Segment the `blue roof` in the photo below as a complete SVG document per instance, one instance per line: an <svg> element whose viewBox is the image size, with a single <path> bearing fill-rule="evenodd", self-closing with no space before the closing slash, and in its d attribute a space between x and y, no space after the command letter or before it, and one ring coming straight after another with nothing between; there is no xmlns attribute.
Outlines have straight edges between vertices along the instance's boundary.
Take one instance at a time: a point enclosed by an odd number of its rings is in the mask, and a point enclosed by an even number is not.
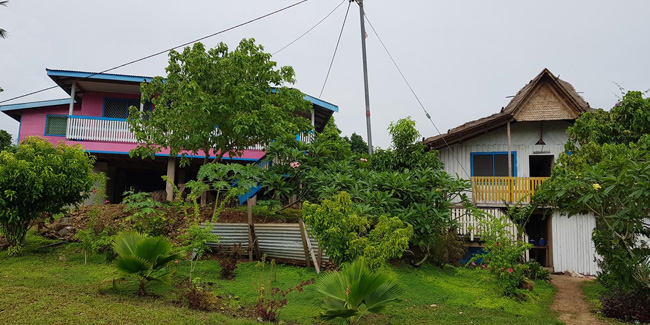
<svg viewBox="0 0 650 325"><path fill-rule="evenodd" d="M12 104L2 105L0 107L0 111L11 111L16 110L36 108L50 106L62 105L66 105L70 103L70 98L65 98L63 99L49 100L32 102Z"/></svg>
<svg viewBox="0 0 650 325"><path fill-rule="evenodd" d="M339 110L338 106L322 100L312 96L305 94L304 99L309 101L319 106L332 111L334 112L338 112Z"/></svg>
<svg viewBox="0 0 650 325"><path fill-rule="evenodd" d="M104 80L119 81L139 83L143 82L149 82L153 79L152 77L129 75L114 74L104 73L98 73L78 71L66 70L60 70L46 69L48 76L53 77L63 77L80 78L100 80Z"/></svg>

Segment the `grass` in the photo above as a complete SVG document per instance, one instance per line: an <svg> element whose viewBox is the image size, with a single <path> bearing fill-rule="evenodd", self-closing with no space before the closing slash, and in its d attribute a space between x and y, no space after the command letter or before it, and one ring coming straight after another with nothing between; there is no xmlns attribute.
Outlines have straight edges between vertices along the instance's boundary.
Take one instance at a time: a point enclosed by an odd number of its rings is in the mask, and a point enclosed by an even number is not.
<svg viewBox="0 0 650 325"><path fill-rule="evenodd" d="M601 311L602 305L600 301L600 297L608 290L603 286L596 280L594 281L584 281L581 286L586 301L590 307L590 311L598 316L600 320L606 324L616 325L619 324L626 324L626 323L610 318L603 316Z"/></svg>
<svg viewBox="0 0 650 325"><path fill-rule="evenodd" d="M133 282L122 283L113 291L109 282L99 285L103 280L112 278L115 274L113 267L103 262L103 255L90 255L88 265L83 265L83 254L72 245L40 248L52 242L30 234L22 256L9 258L0 252L0 322L17 323L215 323L251 324L256 323L254 319L235 319L217 312L200 312L187 309L174 302L179 299L173 287L153 283L147 289L157 297L138 297L135 293L138 286ZM478 270L459 268L442 269L426 266L416 269L406 264L391 269L392 274L406 290L403 300L392 305L385 314L366 316L360 324L407 324L411 323L478 324L558 324L557 315L549 310L555 290L549 283L539 282L527 301L519 302L499 296L493 286L485 281L485 273ZM230 298L231 305L249 308L255 302L257 294L253 284L258 275L255 263L240 263L233 281L220 280L218 261L206 260L200 262L195 273L202 281L214 283L212 288L217 295ZM310 324L318 322L315 318L322 304L322 298L313 286L307 286L302 293L293 292L288 295L288 304L282 311L280 319L286 323ZM272 286L285 289L298 285L299 281L318 277L313 269L279 264L276 268L276 281ZM176 278L186 277L190 266L181 261Z"/></svg>

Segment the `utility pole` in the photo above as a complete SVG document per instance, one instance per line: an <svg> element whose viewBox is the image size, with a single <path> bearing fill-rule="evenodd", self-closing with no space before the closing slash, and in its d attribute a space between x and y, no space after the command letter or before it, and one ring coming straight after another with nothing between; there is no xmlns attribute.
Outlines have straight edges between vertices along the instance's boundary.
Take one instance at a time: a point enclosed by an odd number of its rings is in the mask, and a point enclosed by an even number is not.
<svg viewBox="0 0 650 325"><path fill-rule="evenodd" d="M363 66L364 82L365 98L366 112L367 132L368 150L369 155L373 155L372 137L371 130L370 107L369 96L368 75L367 66L366 47L366 43L365 18L363 6L363 0L356 0L359 6L360 10L361 35L362 49Z"/></svg>

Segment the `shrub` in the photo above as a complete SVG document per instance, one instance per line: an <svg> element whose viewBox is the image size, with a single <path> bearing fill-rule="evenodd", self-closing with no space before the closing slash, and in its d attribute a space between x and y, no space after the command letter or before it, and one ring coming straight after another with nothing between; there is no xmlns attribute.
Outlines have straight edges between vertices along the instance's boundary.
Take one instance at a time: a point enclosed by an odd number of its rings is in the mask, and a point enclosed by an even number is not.
<svg viewBox="0 0 650 325"><path fill-rule="evenodd" d="M136 276L139 281L138 295L146 295L146 284L150 281L156 281L167 284L171 284L171 277L173 272L168 270L162 271L163 268L173 261L179 258L179 255L171 253L171 245L168 239L161 237L147 237L135 232L124 232L117 236L113 245L114 250L118 256L114 263L116 267L122 274Z"/></svg>
<svg viewBox="0 0 650 325"><path fill-rule="evenodd" d="M67 146L61 142L56 147L47 141L36 137L30 137L23 141L15 153L7 151L0 151L0 228L6 239L10 244L13 253L18 253L23 242L28 229L45 213L56 214L64 211L66 206L77 204L87 197L94 180L92 176L93 158L80 146Z"/></svg>
<svg viewBox="0 0 650 325"><path fill-rule="evenodd" d="M133 227L136 231L154 236L161 236L165 234L166 219L162 216L163 214L161 210L162 204L151 197L151 193L143 192L135 193L131 191L126 191L123 201L126 205L125 212L133 214L124 220L133 222Z"/></svg>
<svg viewBox="0 0 650 325"><path fill-rule="evenodd" d="M303 209L303 217L306 224L310 226L311 232L326 251L331 260L338 264L352 261L359 257L364 257L369 268L374 271L384 264L388 259L401 257L403 253L408 247L409 240L413 233L413 226L405 225L398 217L388 218L382 215L374 225L367 217L359 216L351 201L349 194L342 192L335 197L334 201L324 200L320 205L306 203Z"/></svg>
<svg viewBox="0 0 650 325"><path fill-rule="evenodd" d="M254 283L256 289L258 293L258 298L255 307L255 311L258 317L264 321L269 321L273 322L277 321L282 309L288 303L286 296L292 291L302 292L304 286L313 284L315 279L311 279L306 281L302 281L294 287L285 290L281 290L272 286L275 281L276 276L275 271L275 260L271 260L267 268L266 256L263 256L262 260L256 264L256 279Z"/></svg>
<svg viewBox="0 0 650 325"><path fill-rule="evenodd" d="M87 257L88 253L102 253L106 254L106 260L110 261L114 258L114 254L112 250L112 243L120 229L110 224L105 224L100 216L101 210L97 206L90 211L88 218L89 218L85 228L78 230L75 236L80 241L84 251L84 263L87 264Z"/></svg>
<svg viewBox="0 0 650 325"><path fill-rule="evenodd" d="M646 289L638 289L638 290L627 292L619 290L613 290L605 294L601 297L602 309L603 314L608 317L617 318L627 322L650 323L650 290Z"/></svg>
<svg viewBox="0 0 650 325"><path fill-rule="evenodd" d="M475 255L469 262L474 263L482 262L486 270L490 273L490 277L504 296L522 297L522 293L519 288L524 278L524 272L525 266L519 263L523 258L523 254L532 246L520 240L513 238L511 233L506 229L511 226L508 216L499 216L485 215L479 222L485 244L485 252L479 255Z"/></svg>
<svg viewBox="0 0 650 325"><path fill-rule="evenodd" d="M344 271L324 274L317 282L317 290L326 296L325 311L321 312L321 317L328 320L339 318L348 319L355 316L360 318L366 313L378 313L384 310L391 302L395 301L404 293L395 281L391 280L385 272L371 272L362 257L342 269Z"/></svg>
<svg viewBox="0 0 650 325"><path fill-rule="evenodd" d="M178 288L184 305L191 309L197 310L208 311L213 310L218 300L213 291L211 291L203 284L192 283L188 283L184 281L178 285ZM195 278L195 280L200 280L199 278Z"/></svg>
<svg viewBox="0 0 650 325"><path fill-rule="evenodd" d="M219 261L221 269L221 278L229 280L234 278L235 274L234 272L237 268L237 263L242 255L242 251L241 244L235 244L231 249L227 249L223 247L219 248L222 252L222 256Z"/></svg>
<svg viewBox="0 0 650 325"><path fill-rule="evenodd" d="M534 261L530 261L523 264L523 275L527 278L533 280L542 280L547 282L551 282L551 272L547 270L543 269L543 267L538 262Z"/></svg>

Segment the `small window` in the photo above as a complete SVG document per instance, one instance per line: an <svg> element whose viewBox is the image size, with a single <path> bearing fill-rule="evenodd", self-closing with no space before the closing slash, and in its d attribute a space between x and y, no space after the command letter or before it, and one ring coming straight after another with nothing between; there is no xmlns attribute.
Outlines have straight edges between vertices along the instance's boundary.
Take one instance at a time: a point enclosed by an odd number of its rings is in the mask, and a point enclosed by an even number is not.
<svg viewBox="0 0 650 325"><path fill-rule="evenodd" d="M508 156L507 152L499 152L495 153L471 153L472 176L491 176L495 177L508 176ZM511 157L512 165L511 163L512 172L512 176L516 176L516 152L512 152Z"/></svg>
<svg viewBox="0 0 650 325"><path fill-rule="evenodd" d="M126 119L128 115L128 108L131 106L140 107L140 100L136 99L123 99L109 98L105 98L104 101L103 117L111 118L115 118ZM151 110L151 103L147 103L143 106L145 110Z"/></svg>
<svg viewBox="0 0 650 325"><path fill-rule="evenodd" d="M65 136L66 134L67 120L67 116L48 115L46 119L45 135L60 136Z"/></svg>

